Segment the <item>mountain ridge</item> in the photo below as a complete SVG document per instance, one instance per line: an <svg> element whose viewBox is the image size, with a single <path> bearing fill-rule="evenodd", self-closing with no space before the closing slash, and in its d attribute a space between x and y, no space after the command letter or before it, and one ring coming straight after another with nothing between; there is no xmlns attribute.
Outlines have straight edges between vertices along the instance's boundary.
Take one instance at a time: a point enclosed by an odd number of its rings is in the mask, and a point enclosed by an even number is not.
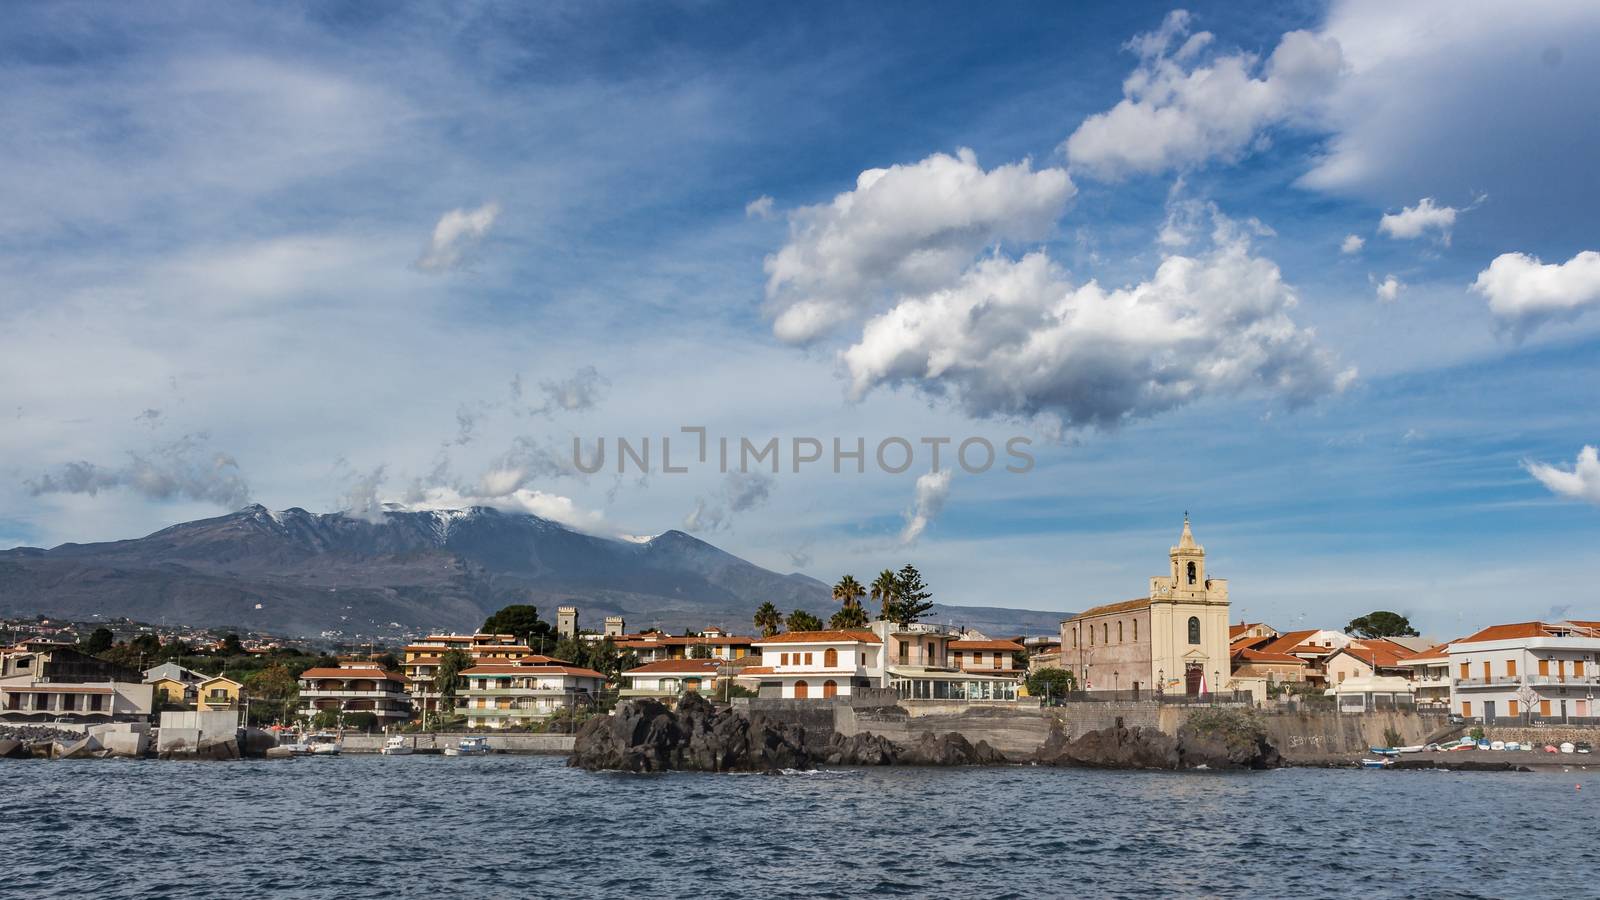
<svg viewBox="0 0 1600 900"><path fill-rule="evenodd" d="M293 507L276 512L254 503L233 513L171 525L138 539L0 550L0 613L8 615L103 616L202 626L227 625L295 635L380 636L435 629L469 630L505 603L532 602L550 619L556 605L576 605L587 626L597 626L605 615L624 615L631 628L652 625L670 630L715 625L747 634L755 607L769 599L786 612L803 607L826 619L833 607L829 585L805 574L770 571L683 531L672 529L641 541L590 535L533 514L477 507L455 510L384 510L376 520ZM1054 633L1062 613L940 604L932 616L994 633Z"/></svg>

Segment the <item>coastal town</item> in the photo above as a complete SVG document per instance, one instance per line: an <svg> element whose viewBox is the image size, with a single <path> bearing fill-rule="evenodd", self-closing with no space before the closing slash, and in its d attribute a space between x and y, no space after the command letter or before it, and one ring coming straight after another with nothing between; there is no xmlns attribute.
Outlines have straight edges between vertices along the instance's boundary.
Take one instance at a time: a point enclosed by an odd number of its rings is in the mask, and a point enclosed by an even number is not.
<svg viewBox="0 0 1600 900"><path fill-rule="evenodd" d="M400 646L326 653L286 640L139 627L137 636L116 643L108 628L81 635L45 619L8 623L16 641L0 650L0 728L43 728L84 738L74 752L130 755L195 753L208 740L234 743L226 755L239 755L246 728L299 747L313 733L342 749L440 750L438 734L497 736L502 748L516 735L569 735L582 723L632 701L655 701L671 709L690 693L717 703L778 709L900 707L948 717L974 710L1037 717L1057 710L1110 711L1160 724L1160 710L1209 706L1351 717L1404 715L1435 733L1513 732L1527 746L1589 749L1588 731L1600 723L1594 708L1600 621L1532 621L1490 624L1444 641L1420 636L1395 612L1378 611L1340 627L1281 630L1266 622L1232 622L1228 581L1207 572L1206 553L1186 516L1164 573L1150 578L1145 597L1096 606L1063 619L1056 635L997 635L924 621L932 595L913 566L884 571L868 588L848 575L833 588L838 607L827 622L802 609L785 616L768 603L753 614L754 634L736 635L712 626L684 634L629 630L623 616L604 616L598 629L583 627L578 606L558 606L553 625L527 605L508 606L473 633L422 634Z"/></svg>

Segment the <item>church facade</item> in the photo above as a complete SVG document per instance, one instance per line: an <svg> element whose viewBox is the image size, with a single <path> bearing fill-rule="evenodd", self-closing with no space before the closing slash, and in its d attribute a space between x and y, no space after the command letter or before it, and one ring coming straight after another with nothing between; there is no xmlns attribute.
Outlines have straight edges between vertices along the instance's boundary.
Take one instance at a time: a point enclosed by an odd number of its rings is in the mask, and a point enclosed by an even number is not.
<svg viewBox="0 0 1600 900"><path fill-rule="evenodd" d="M1225 688L1230 677L1228 584L1225 579L1212 578L1206 571L1205 549L1196 543L1186 515L1179 543L1169 550L1169 573L1151 578L1147 597L1094 607L1061 622L1062 666L1073 670L1081 691L1161 691L1195 695Z"/></svg>

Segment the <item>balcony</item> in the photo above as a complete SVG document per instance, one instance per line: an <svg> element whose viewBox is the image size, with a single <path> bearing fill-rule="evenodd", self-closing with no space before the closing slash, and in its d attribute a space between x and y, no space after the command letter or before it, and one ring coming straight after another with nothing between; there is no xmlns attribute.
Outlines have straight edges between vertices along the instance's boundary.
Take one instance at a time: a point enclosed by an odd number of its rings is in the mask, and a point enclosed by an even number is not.
<svg viewBox="0 0 1600 900"><path fill-rule="evenodd" d="M1483 678L1458 678L1453 681L1455 689L1485 689L1515 687L1520 686L1523 682L1519 677L1506 675Z"/></svg>
<svg viewBox="0 0 1600 900"><path fill-rule="evenodd" d="M236 698L224 696L213 697L209 696L200 698L199 703L204 706L210 708L232 708L236 703Z"/></svg>
<svg viewBox="0 0 1600 900"><path fill-rule="evenodd" d="M310 689L302 688L299 693L301 697L318 698L385 698L403 701L409 699L409 695L400 690L386 691L359 691Z"/></svg>

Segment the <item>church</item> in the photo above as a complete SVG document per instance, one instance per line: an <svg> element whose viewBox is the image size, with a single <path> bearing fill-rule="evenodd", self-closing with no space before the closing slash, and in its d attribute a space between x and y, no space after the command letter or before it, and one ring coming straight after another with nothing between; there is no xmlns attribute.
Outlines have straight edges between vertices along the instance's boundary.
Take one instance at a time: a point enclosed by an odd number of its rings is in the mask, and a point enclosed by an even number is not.
<svg viewBox="0 0 1600 900"><path fill-rule="evenodd" d="M1226 579L1210 578L1206 571L1205 549L1196 543L1186 514L1178 545L1169 550L1169 573L1151 578L1147 597L1094 607L1061 622L1062 667L1072 670L1081 690L1182 693L1194 696L1224 688L1230 677L1228 585Z"/></svg>

